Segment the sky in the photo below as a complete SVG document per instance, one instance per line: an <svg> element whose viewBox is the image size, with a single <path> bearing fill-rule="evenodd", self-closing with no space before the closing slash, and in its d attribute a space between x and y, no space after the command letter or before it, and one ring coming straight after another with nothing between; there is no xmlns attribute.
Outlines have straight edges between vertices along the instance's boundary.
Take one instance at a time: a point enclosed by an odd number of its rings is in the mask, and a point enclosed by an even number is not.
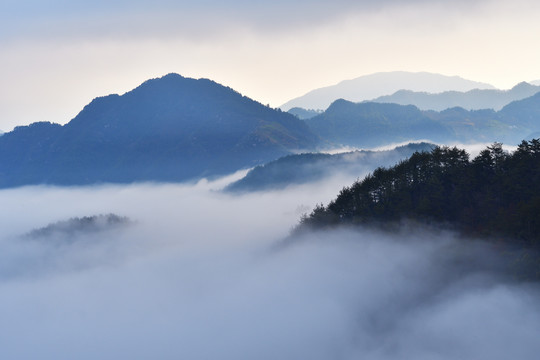
<svg viewBox="0 0 540 360"><path fill-rule="evenodd" d="M55 0L3 0L0 5L0 130L9 131L15 126L40 121L66 123L94 98L112 93L125 93L149 78L159 77L171 72L194 78L210 78L258 101L276 107L311 90L368 74L384 71L427 71L485 82L500 88L509 88L519 82L540 79L540 48L536 46L540 29L540 3L533 0L440 0L328 1L240 0L232 1L204 0L200 1L146 0L79 1Z"/></svg>

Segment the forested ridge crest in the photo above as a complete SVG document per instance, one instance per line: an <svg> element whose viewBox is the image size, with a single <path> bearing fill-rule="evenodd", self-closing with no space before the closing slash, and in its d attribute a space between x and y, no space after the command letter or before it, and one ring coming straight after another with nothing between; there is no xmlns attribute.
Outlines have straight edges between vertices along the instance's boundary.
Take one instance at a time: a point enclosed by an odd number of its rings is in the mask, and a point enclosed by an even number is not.
<svg viewBox="0 0 540 360"><path fill-rule="evenodd" d="M540 138L527 141L523 140L512 154L504 150L501 143L495 143L483 150L472 161L467 151L454 147L438 146L430 152L416 152L408 159L388 168L381 167L365 177L342 189L337 197L326 206L320 204L308 215L303 216L296 231L307 228L321 228L343 224L351 225L398 222L404 220L410 220L428 223L448 224L469 235L482 236L497 236L505 241L540 247Z"/></svg>

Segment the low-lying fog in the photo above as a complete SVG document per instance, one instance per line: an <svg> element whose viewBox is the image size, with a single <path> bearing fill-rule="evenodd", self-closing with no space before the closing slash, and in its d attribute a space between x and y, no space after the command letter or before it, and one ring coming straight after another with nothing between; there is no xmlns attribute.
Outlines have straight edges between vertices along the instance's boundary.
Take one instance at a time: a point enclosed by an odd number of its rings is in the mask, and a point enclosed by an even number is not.
<svg viewBox="0 0 540 360"><path fill-rule="evenodd" d="M234 196L214 191L225 182L201 182L195 185L146 184L140 185L67 188L32 187L0 191L0 359L338 359L537 359L540 349L540 296L536 285L515 282L496 274L497 256L481 243L463 248L451 232L404 228L398 236L366 230L343 230L306 235L284 246L277 246L302 215L319 202L328 203L347 182L334 179L328 183L289 188L283 191ZM130 218L129 225L59 236L27 237L31 231L69 218L113 213Z"/></svg>
<svg viewBox="0 0 540 360"><path fill-rule="evenodd" d="M444 146L455 147L466 150L470 154L471 159L479 155L479 153L487 147L492 145L494 143L470 143L466 144L462 143L454 143L444 144L433 141L429 139L421 139L419 140L414 140L392 143L376 147L363 149L363 148L352 147L348 146L339 148L333 148L324 152L331 154L336 154L345 152L349 152L357 150L363 150L382 151L395 149L395 148L400 146L404 146L411 143L427 143L434 144L440 146ZM503 149L510 152L517 150L517 145L509 144L503 144Z"/></svg>

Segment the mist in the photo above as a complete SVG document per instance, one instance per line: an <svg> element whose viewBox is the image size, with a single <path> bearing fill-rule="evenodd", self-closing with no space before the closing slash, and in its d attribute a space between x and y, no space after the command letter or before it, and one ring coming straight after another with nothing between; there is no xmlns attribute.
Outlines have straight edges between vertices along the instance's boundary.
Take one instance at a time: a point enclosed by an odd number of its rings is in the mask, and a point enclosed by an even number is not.
<svg viewBox="0 0 540 360"><path fill-rule="evenodd" d="M428 139L410 139L410 140L401 142L391 143L381 146L370 148L342 147L326 151L326 153L333 154L358 150L384 151L393 149L400 146L404 146L408 144L421 143L423 142L433 144L439 146L444 146L455 147L466 150L472 158L478 156L481 151L486 149L489 146L493 145L493 142L463 143L454 142L442 143ZM505 151L512 152L516 150L517 146L513 144L507 144L503 143L503 148Z"/></svg>
<svg viewBox="0 0 540 360"><path fill-rule="evenodd" d="M517 281L503 272L494 247L471 239L463 240L451 231L404 225L399 231L391 233L367 229L346 229L304 234L296 238L288 238L292 226L317 203L328 203L345 183L335 179L320 183L290 187L285 190L239 195L224 194L218 190L241 173L229 178L188 185L162 184L60 188L50 187L30 187L0 191L0 228L0 357L4 359L319 359L536 359L540 348L540 294L537 284ZM131 220L128 225L69 236L29 238L24 234L70 218L113 213Z"/></svg>

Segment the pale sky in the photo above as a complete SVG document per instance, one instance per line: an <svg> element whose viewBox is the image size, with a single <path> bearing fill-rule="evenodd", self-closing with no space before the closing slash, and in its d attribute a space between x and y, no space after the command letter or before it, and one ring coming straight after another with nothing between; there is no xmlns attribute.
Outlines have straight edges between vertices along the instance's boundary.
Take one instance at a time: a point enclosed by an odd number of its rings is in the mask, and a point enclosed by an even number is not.
<svg viewBox="0 0 540 360"><path fill-rule="evenodd" d="M311 90L375 72L388 71L425 71L459 76L472 80L486 82L501 88L509 88L519 82L540 79L540 2L533 0L385 0L379 1L357 0L249 0L224 1L214 0L107 0L0 0L0 130L9 131L15 126L40 121L66 123L95 97L129 91L147 79L175 72L184 76L210 78L258 101L276 107Z"/></svg>

